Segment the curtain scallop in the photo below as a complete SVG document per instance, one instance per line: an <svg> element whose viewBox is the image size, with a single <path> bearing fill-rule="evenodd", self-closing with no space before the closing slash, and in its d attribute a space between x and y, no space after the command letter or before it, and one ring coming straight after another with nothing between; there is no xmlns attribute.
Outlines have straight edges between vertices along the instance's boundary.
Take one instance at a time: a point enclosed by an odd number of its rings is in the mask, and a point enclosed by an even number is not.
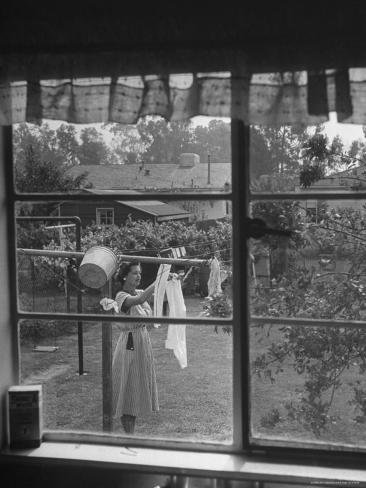
<svg viewBox="0 0 366 488"><path fill-rule="evenodd" d="M39 123L42 119L61 120L77 124L112 122L124 124L134 124L145 115L159 115L169 121L184 120L197 115L216 117L234 117L242 119L246 123L260 125L313 125L327 121L329 112L337 112L339 122L366 124L366 69L346 69L311 72L304 71L254 74L243 72L239 75L227 72L213 73L191 73L162 75L92 78L80 78L53 80L8 81L0 85L0 126L24 122Z"/></svg>

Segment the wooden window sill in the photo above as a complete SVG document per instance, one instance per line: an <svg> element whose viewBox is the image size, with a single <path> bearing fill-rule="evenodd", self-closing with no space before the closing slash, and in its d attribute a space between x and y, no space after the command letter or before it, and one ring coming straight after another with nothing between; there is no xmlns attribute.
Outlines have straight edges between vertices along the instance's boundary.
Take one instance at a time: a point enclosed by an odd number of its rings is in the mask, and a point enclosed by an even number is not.
<svg viewBox="0 0 366 488"><path fill-rule="evenodd" d="M43 442L40 447L31 449L15 449L5 448L0 452L0 462L20 462L36 464L56 464L60 465L105 467L111 469L119 469L157 474L228 479L243 480L252 480L320 485L343 484L349 486L360 486L366 483L366 470L315 466L291 463L291 464L270 462L238 454L224 453L209 453L185 451L103 445L50 442Z"/></svg>

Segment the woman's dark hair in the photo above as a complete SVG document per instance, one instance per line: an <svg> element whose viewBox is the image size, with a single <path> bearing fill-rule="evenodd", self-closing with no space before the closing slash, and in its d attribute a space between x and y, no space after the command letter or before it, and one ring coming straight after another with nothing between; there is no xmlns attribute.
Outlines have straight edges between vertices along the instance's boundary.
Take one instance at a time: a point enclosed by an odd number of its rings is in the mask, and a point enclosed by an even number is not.
<svg viewBox="0 0 366 488"><path fill-rule="evenodd" d="M128 262L122 262L119 268L117 275L117 280L123 285L124 280L130 271L133 266L141 266L140 262L136 260Z"/></svg>

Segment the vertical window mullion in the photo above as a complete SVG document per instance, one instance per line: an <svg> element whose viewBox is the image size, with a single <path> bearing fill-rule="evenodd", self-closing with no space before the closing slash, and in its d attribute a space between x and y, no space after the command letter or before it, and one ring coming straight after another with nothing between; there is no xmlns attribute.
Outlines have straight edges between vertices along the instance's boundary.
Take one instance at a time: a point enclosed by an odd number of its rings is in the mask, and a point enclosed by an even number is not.
<svg viewBox="0 0 366 488"><path fill-rule="evenodd" d="M233 393L233 438L234 448L243 449L247 448L249 440L249 334L248 330L249 318L249 305L246 263L247 259L247 243L245 229L242 224L247 213L249 198L249 126L246 126L242 120L232 118L231 125L232 169L232 196L233 254L233 301L234 305L233 314Z"/></svg>
<svg viewBox="0 0 366 488"><path fill-rule="evenodd" d="M13 359L14 377L20 381L20 359L19 330L17 300L17 275L16 238L15 215L15 190L13 160L13 130L12 126L3 126L1 129L2 133L3 147L3 162L5 165L6 191L6 208L8 236L8 263L9 274L8 278L10 293L10 318L12 326L12 353Z"/></svg>

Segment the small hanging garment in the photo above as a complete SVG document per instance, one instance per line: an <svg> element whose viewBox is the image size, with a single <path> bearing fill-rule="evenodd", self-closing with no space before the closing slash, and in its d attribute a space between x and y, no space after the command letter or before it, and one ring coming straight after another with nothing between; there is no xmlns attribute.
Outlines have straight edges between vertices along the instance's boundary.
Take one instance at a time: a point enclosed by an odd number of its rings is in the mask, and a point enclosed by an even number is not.
<svg viewBox="0 0 366 488"><path fill-rule="evenodd" d="M168 349L172 349L182 369L187 367L186 331L186 324L170 324L168 327L167 338L165 342L165 347ZM181 285L181 282L176 274L173 274L171 279L166 283L166 291L169 307L169 317L186 317L186 307L184 301Z"/></svg>
<svg viewBox="0 0 366 488"><path fill-rule="evenodd" d="M154 317L162 316L164 298L166 290L167 281L168 279L171 266L170 264L161 264L158 270L154 288ZM159 327L159 324L154 324L155 328Z"/></svg>
<svg viewBox="0 0 366 488"><path fill-rule="evenodd" d="M116 301L112 299L106 297L100 300L100 304L103 308L103 309L107 311L112 309L117 313L119 312L118 305Z"/></svg>
<svg viewBox="0 0 366 488"><path fill-rule="evenodd" d="M213 297L221 294L222 292L221 284L220 269L220 265L218 260L216 256L211 260L210 265L210 274L207 285L208 287L208 296Z"/></svg>

